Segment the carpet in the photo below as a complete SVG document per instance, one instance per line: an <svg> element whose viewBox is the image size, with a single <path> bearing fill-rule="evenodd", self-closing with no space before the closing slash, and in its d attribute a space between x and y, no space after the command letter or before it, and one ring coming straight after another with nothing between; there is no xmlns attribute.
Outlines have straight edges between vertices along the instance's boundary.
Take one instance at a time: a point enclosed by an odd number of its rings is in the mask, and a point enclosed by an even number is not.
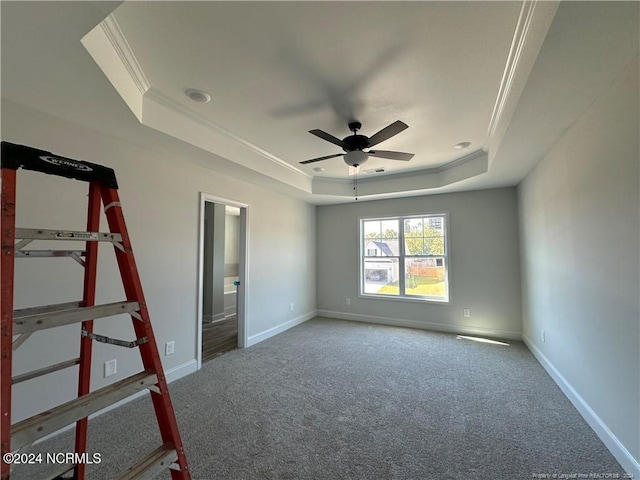
<svg viewBox="0 0 640 480"><path fill-rule="evenodd" d="M193 479L484 479L595 478L593 474L624 475L624 471L522 342L508 341L509 345L482 343L442 333L321 318L315 318L250 348L229 352L203 365L201 370L169 385ZM89 453L101 452L102 464L88 466L88 478L111 479L161 443L148 395L90 421ZM35 446L33 451L56 452L74 451L71 431ZM17 468L12 478L39 478L39 467Z"/></svg>

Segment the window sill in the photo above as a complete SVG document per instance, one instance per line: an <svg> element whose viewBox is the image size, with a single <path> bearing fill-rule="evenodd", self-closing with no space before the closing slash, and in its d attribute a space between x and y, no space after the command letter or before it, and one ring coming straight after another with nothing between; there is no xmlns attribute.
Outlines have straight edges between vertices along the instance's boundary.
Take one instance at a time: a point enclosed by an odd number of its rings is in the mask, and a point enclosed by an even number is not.
<svg viewBox="0 0 640 480"><path fill-rule="evenodd" d="M387 295L383 295L369 294L359 293L358 298L366 299L385 300L404 302L425 304L443 305L447 305L451 304L450 298L443 300L430 297L397 296Z"/></svg>

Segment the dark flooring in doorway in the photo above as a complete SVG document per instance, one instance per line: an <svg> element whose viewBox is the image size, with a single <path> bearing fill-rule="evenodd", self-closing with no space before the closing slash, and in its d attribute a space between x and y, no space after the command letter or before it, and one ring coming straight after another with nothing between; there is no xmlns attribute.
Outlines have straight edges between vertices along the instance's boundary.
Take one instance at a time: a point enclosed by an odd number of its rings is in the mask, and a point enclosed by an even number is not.
<svg viewBox="0 0 640 480"><path fill-rule="evenodd" d="M238 337L237 318L235 315L214 323L205 322L203 326L202 357L203 362L209 360L229 351L236 349L238 344Z"/></svg>

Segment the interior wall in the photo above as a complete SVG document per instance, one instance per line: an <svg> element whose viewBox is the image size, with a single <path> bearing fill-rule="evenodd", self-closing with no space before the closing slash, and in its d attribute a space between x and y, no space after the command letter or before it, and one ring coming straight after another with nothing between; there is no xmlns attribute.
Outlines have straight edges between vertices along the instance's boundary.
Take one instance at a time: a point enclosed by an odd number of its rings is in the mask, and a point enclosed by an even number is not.
<svg viewBox="0 0 640 480"><path fill-rule="evenodd" d="M640 476L640 380L639 376L640 358L640 263L639 130L638 60L637 56L599 99L564 135L519 186L523 313L524 334L530 347L612 450L624 467L636 476Z"/></svg>
<svg viewBox="0 0 640 480"><path fill-rule="evenodd" d="M318 207L317 220L318 244L318 309L321 314L346 319L378 322L390 324L519 339L521 333L520 277L518 241L517 199L515 187L488 190L373 201L357 201L347 204ZM450 279L450 304L413 302L358 297L359 256L358 251L360 217L444 212L449 213ZM463 308L471 308L471 318L463 318ZM346 298L350 298L351 305L346 305Z"/></svg>
<svg viewBox="0 0 640 480"><path fill-rule="evenodd" d="M236 271L239 260L239 252L238 250L240 234L240 216L232 214L226 213L225 222L225 244L224 261L225 265L236 265ZM225 276L238 276L233 271L227 272L225 268Z"/></svg>
<svg viewBox="0 0 640 480"><path fill-rule="evenodd" d="M199 209L199 193L203 192L249 205L249 267L246 282L248 297L246 316L249 340L255 343L281 330L312 317L315 313L315 206L203 168L187 157L181 158L114 138L76 124L2 100L2 139L109 166L115 169L120 187L120 195L158 345L163 354L165 341L175 340L175 354L161 357L171 379L194 370L196 365ZM85 230L87 183L20 170L18 177L17 226ZM78 300L82 294L82 268L71 259L16 259L16 308ZM15 352L14 375L72 358L78 354L79 324L36 334ZM76 388L76 367L14 387L14 422L74 397ZM141 364L138 351L96 344L94 348L93 389L117 381L139 371ZM109 246L101 245L98 265L97 302L121 301L124 297L114 256ZM96 321L95 332L123 339L134 338L130 320L124 316ZM117 375L103 379L103 361L118 359ZM60 247L42 244L32 247L49 249Z"/></svg>

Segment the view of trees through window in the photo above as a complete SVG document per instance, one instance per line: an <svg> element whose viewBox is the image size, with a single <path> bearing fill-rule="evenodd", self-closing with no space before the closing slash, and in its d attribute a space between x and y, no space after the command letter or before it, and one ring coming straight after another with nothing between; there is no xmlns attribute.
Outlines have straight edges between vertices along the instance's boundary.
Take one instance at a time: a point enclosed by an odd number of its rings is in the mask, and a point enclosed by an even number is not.
<svg viewBox="0 0 640 480"><path fill-rule="evenodd" d="M362 277L363 281L362 294L369 294L405 297L422 297L439 301L448 301L447 261L446 242L446 215L430 215L361 220Z"/></svg>

